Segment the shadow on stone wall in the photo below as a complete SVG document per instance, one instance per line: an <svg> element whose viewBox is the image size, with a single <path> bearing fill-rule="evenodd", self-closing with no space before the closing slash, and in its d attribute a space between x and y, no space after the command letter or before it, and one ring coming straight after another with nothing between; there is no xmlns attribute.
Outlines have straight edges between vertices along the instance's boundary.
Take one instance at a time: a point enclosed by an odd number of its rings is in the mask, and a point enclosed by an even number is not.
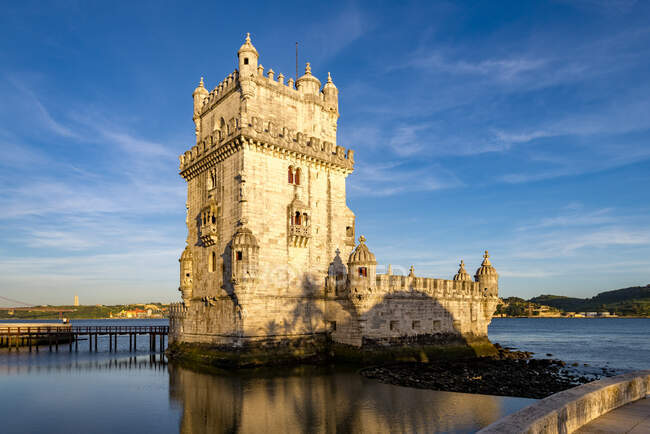
<svg viewBox="0 0 650 434"><path fill-rule="evenodd" d="M457 307L458 313L449 310L436 299L423 292L411 290L401 291L383 295L366 291L355 293L353 289L349 298L337 298L336 303L347 320L340 324L337 321L337 330L332 333L332 345L337 358L361 362L412 361L426 362L433 359L484 356L496 354L496 350L487 337L487 329L484 335L471 328L472 309L477 309L476 320L485 322L485 328L491 319L492 309L487 298L480 306L468 299ZM344 335L353 333L358 329L359 336L355 345L335 342L345 342Z"/></svg>

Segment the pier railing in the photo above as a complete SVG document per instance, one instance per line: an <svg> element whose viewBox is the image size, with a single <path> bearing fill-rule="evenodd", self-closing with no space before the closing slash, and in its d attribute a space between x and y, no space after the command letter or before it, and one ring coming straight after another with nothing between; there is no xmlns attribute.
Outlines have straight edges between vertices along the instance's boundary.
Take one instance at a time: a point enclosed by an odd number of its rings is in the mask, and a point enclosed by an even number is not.
<svg viewBox="0 0 650 434"><path fill-rule="evenodd" d="M137 335L148 335L150 351L156 351L156 340L158 336L160 353L164 350L164 342L169 333L169 326L75 326L60 324L50 326L36 325L4 325L0 326L0 347L8 347L11 352L12 348L18 349L20 346L29 347L30 353L34 347L39 352L39 345L48 345L51 352L53 347L57 352L60 344L68 344L70 351L79 349L79 340L87 335L89 351L98 351L98 336L108 336L109 351L117 351L118 336L129 336L129 351L134 351L137 347Z"/></svg>

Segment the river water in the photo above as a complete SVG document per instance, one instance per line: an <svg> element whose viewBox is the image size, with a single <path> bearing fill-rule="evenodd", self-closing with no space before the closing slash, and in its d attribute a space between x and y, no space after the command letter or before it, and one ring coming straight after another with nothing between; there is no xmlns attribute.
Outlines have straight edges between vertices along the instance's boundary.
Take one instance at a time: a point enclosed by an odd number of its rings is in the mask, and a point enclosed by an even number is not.
<svg viewBox="0 0 650 434"><path fill-rule="evenodd" d="M38 353L0 351L0 433L92 433L150 432L154 433L265 432L472 432L529 404L535 400L414 389L384 384L360 376L350 367L319 367L305 366L289 369L268 369L251 371L198 373L168 363L162 354L149 353L147 338L139 339L137 353L128 353L128 339L119 340L117 353L109 353L107 341L99 340L99 353L90 353L82 342L77 353L70 353L65 345L55 352L42 351ZM540 354L553 353L554 357L624 369L648 368L650 320L589 319L585 320L495 319L490 327L490 337L495 342ZM77 325L133 324L152 325L166 324L165 320L121 320L117 321L76 321ZM628 353L637 352L639 357L617 355L622 349ZM615 344L616 351L602 351Z"/></svg>
<svg viewBox="0 0 650 434"><path fill-rule="evenodd" d="M650 369L650 318L494 318L489 327L489 338L494 343L499 343L505 347L512 347L521 350L534 352L535 358L556 358L571 364L577 364L583 371L596 373L605 368L620 373L636 370Z"/></svg>

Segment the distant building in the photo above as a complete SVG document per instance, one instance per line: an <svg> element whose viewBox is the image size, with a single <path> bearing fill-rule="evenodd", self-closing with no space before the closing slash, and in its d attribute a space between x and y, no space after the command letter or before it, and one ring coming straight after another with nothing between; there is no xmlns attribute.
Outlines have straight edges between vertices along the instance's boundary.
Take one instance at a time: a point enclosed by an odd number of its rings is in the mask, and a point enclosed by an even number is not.
<svg viewBox="0 0 650 434"><path fill-rule="evenodd" d="M79 305L79 299L78 295L75 295L74 297L74 301L73 305L76 307L80 306Z"/></svg>

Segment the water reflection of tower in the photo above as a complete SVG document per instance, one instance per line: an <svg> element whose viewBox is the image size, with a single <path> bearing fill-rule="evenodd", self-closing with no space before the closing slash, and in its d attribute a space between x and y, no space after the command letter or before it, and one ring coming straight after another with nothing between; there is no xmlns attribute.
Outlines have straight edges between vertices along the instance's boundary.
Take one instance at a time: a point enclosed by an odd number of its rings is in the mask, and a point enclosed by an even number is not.
<svg viewBox="0 0 650 434"><path fill-rule="evenodd" d="M273 370L252 373L232 372L206 374L168 365L170 380L170 397L182 407L180 433L235 432L302 432L307 430L314 432L404 432L471 431L494 421L503 415L500 397L442 392L397 387L366 379L355 372L305 366L280 372Z"/></svg>

